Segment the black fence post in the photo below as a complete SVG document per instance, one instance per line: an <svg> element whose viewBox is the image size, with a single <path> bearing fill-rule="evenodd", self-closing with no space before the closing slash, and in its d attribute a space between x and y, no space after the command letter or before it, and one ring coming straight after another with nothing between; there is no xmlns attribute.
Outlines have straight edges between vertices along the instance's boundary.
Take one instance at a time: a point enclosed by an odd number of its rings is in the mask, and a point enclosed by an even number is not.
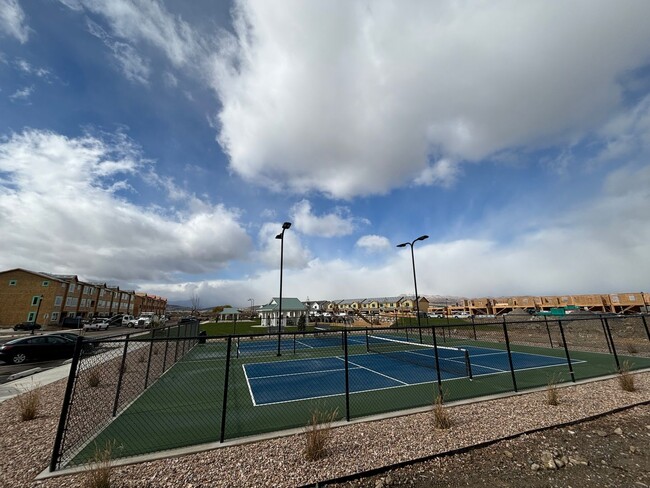
<svg viewBox="0 0 650 488"><path fill-rule="evenodd" d="M518 391L515 374L510 345L507 329L506 319L504 315L502 324L503 326L504 337L507 349L509 363L512 379L514 391L516 392Z"/></svg>
<svg viewBox="0 0 650 488"><path fill-rule="evenodd" d="M650 331L647 324L646 318L643 314L641 317L649 342L650 340Z"/></svg>
<svg viewBox="0 0 650 488"><path fill-rule="evenodd" d="M443 400L443 392L442 387L440 370L439 363L439 359L436 334L435 326L431 326L432 334L432 339L434 347L435 366L437 378L438 391L441 401Z"/></svg>
<svg viewBox="0 0 650 488"><path fill-rule="evenodd" d="M181 325L180 323L177 327L177 334L175 343L174 360L174 365L177 361L178 351L179 340L180 336L180 331Z"/></svg>
<svg viewBox="0 0 650 488"><path fill-rule="evenodd" d="M227 415L227 398L229 378L230 358L231 354L232 336L228 336L227 343L227 349L225 370L224 387L223 397L222 414L221 422L220 443L223 443L225 439L226 417Z"/></svg>
<svg viewBox="0 0 650 488"><path fill-rule="evenodd" d="M116 389L116 394L113 409L112 416L115 417L116 415L119 402L119 399L125 366L125 363L128 350L129 340L129 336L127 335L125 342L123 351L122 358L119 370L118 381Z"/></svg>
<svg viewBox="0 0 650 488"><path fill-rule="evenodd" d="M148 386L148 381L150 370L152 355L153 345L154 343L153 332L150 340L150 344L148 358L146 371L145 378L144 389L146 390Z"/></svg>
<svg viewBox="0 0 650 488"><path fill-rule="evenodd" d="M576 383L575 382L575 377L569 352L561 320L558 320L558 324L561 335L569 370L571 376L572 382Z"/></svg>
<svg viewBox="0 0 650 488"><path fill-rule="evenodd" d="M474 340L477 341L477 334L476 330L475 319L474 315L471 316Z"/></svg>
<svg viewBox="0 0 650 488"><path fill-rule="evenodd" d="M72 397L80 358L83 348L82 344L83 340L83 336L78 336L76 342L63 400L63 402L56 434L49 469L50 472L55 471L60 461L61 455L61 450L69 409L72 403Z"/></svg>
<svg viewBox="0 0 650 488"><path fill-rule="evenodd" d="M366 352L368 352L370 351L369 344L369 330L367 327L365 331L366 341Z"/></svg>
<svg viewBox="0 0 650 488"><path fill-rule="evenodd" d="M605 318L604 321L607 332L608 337L611 344L611 351L614 356L617 370L617 372L620 371L620 365L618 357L613 339L607 318Z"/></svg>
<svg viewBox="0 0 650 488"><path fill-rule="evenodd" d="M601 317L600 319L603 332L604 336L606 340L608 351L611 355L612 351L610 340L605 324L605 319Z"/></svg>
<svg viewBox="0 0 650 488"><path fill-rule="evenodd" d="M170 326L167 330L167 334L165 342L165 347L163 360L162 373L164 373L166 369L166 362L168 350L171 327Z"/></svg>
<svg viewBox="0 0 650 488"><path fill-rule="evenodd" d="M345 367L345 397L346 419L349 423L350 420L350 399L349 376L349 369L348 346L348 336L347 329L344 329L343 332Z"/></svg>
<svg viewBox="0 0 650 488"><path fill-rule="evenodd" d="M548 323L548 319L547 316L544 316L545 323L548 336L551 349L553 349L554 348L550 331Z"/></svg>

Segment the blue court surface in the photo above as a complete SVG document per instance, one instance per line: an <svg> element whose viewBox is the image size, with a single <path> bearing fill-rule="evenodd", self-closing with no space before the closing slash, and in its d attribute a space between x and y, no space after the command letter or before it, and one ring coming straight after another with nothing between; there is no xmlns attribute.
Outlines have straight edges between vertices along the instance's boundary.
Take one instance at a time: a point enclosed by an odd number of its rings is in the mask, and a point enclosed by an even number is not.
<svg viewBox="0 0 650 488"><path fill-rule="evenodd" d="M253 404L259 406L345 394L345 364L344 355L339 356L246 364L242 366L247 380ZM434 352L430 350L404 351L386 355L375 353L349 355L349 377L350 393L355 393L407 386L437 381ZM470 346L459 346L469 352L473 377L511 372L507 352L502 350ZM513 367L518 371L566 365L566 358L518 352L512 352ZM456 352L439 350L441 380L450 380L467 377L464 358ZM420 361L424 355L429 367L393 357L397 354L416 354ZM319 347L312 343L307 343L309 347ZM251 345L250 347L267 347L262 345Z"/></svg>

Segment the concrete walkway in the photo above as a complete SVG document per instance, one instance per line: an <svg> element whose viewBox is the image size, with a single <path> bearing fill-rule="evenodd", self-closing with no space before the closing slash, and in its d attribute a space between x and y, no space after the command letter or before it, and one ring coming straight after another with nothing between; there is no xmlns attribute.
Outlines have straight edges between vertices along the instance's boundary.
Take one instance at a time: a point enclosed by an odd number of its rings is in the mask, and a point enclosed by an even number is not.
<svg viewBox="0 0 650 488"><path fill-rule="evenodd" d="M40 387L59 380L68 377L70 369L70 364L71 360L67 360L65 364L28 376L11 381L0 385L0 403L27 391L35 387Z"/></svg>

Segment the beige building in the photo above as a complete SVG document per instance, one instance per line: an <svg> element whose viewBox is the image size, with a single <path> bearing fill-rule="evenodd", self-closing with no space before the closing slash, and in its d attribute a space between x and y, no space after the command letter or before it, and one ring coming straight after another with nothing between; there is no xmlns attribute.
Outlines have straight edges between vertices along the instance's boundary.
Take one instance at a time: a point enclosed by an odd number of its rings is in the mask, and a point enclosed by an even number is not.
<svg viewBox="0 0 650 488"><path fill-rule="evenodd" d="M36 322L45 326L49 325L56 326L61 325L66 318L108 317L119 314L137 315L142 312L151 311L161 314L165 313L167 302L165 298L127 290L121 290L116 286L109 286L104 283L83 282L75 275L56 275L17 268L0 272L0 327L9 327L21 322Z"/></svg>

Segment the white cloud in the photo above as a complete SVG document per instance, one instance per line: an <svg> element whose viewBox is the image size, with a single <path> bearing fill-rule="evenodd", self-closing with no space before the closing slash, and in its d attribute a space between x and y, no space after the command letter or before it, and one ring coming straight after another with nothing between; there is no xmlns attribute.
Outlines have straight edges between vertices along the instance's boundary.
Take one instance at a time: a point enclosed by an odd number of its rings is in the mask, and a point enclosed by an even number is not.
<svg viewBox="0 0 650 488"><path fill-rule="evenodd" d="M16 65L18 69L26 74L32 75L36 76L40 78L45 78L49 76L50 72L48 69L34 66L24 59L16 59Z"/></svg>
<svg viewBox="0 0 650 488"><path fill-rule="evenodd" d="M427 186L434 185L438 185L448 187L455 183L459 176L460 170L460 166L448 159L444 158L437 161L432 165L427 166L414 180L414 184Z"/></svg>
<svg viewBox="0 0 650 488"><path fill-rule="evenodd" d="M632 292L647 291L647 277L650 273L650 215L647 211L647 203L650 199L650 165L639 168L621 168L610 174L600 192L595 191L593 199L573 208L567 208L559 219L556 214L537 216L545 225L519 235L507 243L500 242L499 237L478 239L473 237L444 242L431 239L417 245L414 249L419 293L427 295L456 295L472 297L488 296ZM411 256L409 250L396 250L382 263L368 265L352 259L339 259L324 261L304 256L302 266L285 268L283 280L283 295L301 298L326 299L386 296L411 293L413 289ZM259 304L278 293L279 241L273 243L274 254L269 262L270 269L241 280L206 281L202 303L228 303L244 306L250 296ZM146 287L173 300L186 300L189 295L183 290L185 285L160 285L152 283ZM269 245L281 226L275 222L259 234L268 236ZM285 252L295 252L295 243L285 242ZM368 242L381 242L382 236L366 236ZM284 235L295 237L290 228ZM502 221L508 221L507 215L502 215Z"/></svg>
<svg viewBox="0 0 650 488"><path fill-rule="evenodd" d="M25 15L17 0L0 0L0 33L13 37L23 44L28 41L30 28L25 23Z"/></svg>
<svg viewBox="0 0 650 488"><path fill-rule="evenodd" d="M13 94L8 97L14 102L19 101L27 101L34 91L34 86L30 86L20 89L16 90Z"/></svg>
<svg viewBox="0 0 650 488"><path fill-rule="evenodd" d="M570 143L597 129L622 108L623 92L619 78L648 62L650 2L628 1L624 9L612 2L593 2L588 5L506 0L491 2L372 2L306 2L288 1L280 10L273 1L238 2L235 21L236 36L223 39L221 50L213 59L213 85L221 100L219 141L230 157L232 169L251 182L301 193L316 190L337 198L380 193L415 180L421 184L448 184L453 164L481 159L508 150L538 148ZM427 168L428 160L446 160L447 167Z"/></svg>
<svg viewBox="0 0 650 488"><path fill-rule="evenodd" d="M115 40L98 24L86 18L89 33L102 40L112 53L120 69L126 78L132 81L144 84L148 83L150 73L150 69L148 61L141 57L137 51L129 44Z"/></svg>
<svg viewBox="0 0 650 488"><path fill-rule="evenodd" d="M71 138L49 132L31 130L0 141L0 233L3 237L3 252L0 258L0 268L24 267L31 269L59 272L71 272L85 277L106 280L167 280L176 273L198 273L213 272L235 259L245 259L251 244L250 239L240 224L238 213L221 205L203 204L168 214L156 209L132 204L120 197L119 191L137 178L151 176L151 163L143 159L136 148L124 137L119 135L110 140L90 136Z"/></svg>
<svg viewBox="0 0 650 488"><path fill-rule="evenodd" d="M262 225L260 229L258 237L259 245L259 250L255 255L256 261L271 268L279 269L281 257L281 241L275 237L280 234L282 230L282 223L276 222L270 222ZM283 264L284 268L302 268L307 266L312 257L311 253L303 244L300 237L290 229L284 232Z"/></svg>
<svg viewBox="0 0 650 488"><path fill-rule="evenodd" d="M307 235L314 235L324 237L335 237L349 235L357 228L356 222L360 220L347 215L348 210L341 207L335 209L333 213L317 216L313 214L310 202L307 200L302 200L294 205L290 212L292 220L297 230ZM362 222L367 223L364 219Z"/></svg>
<svg viewBox="0 0 650 488"><path fill-rule="evenodd" d="M386 237L377 235L365 235L358 239L356 243L356 246L367 250L372 252L381 251L388 249L391 247L390 241Z"/></svg>

